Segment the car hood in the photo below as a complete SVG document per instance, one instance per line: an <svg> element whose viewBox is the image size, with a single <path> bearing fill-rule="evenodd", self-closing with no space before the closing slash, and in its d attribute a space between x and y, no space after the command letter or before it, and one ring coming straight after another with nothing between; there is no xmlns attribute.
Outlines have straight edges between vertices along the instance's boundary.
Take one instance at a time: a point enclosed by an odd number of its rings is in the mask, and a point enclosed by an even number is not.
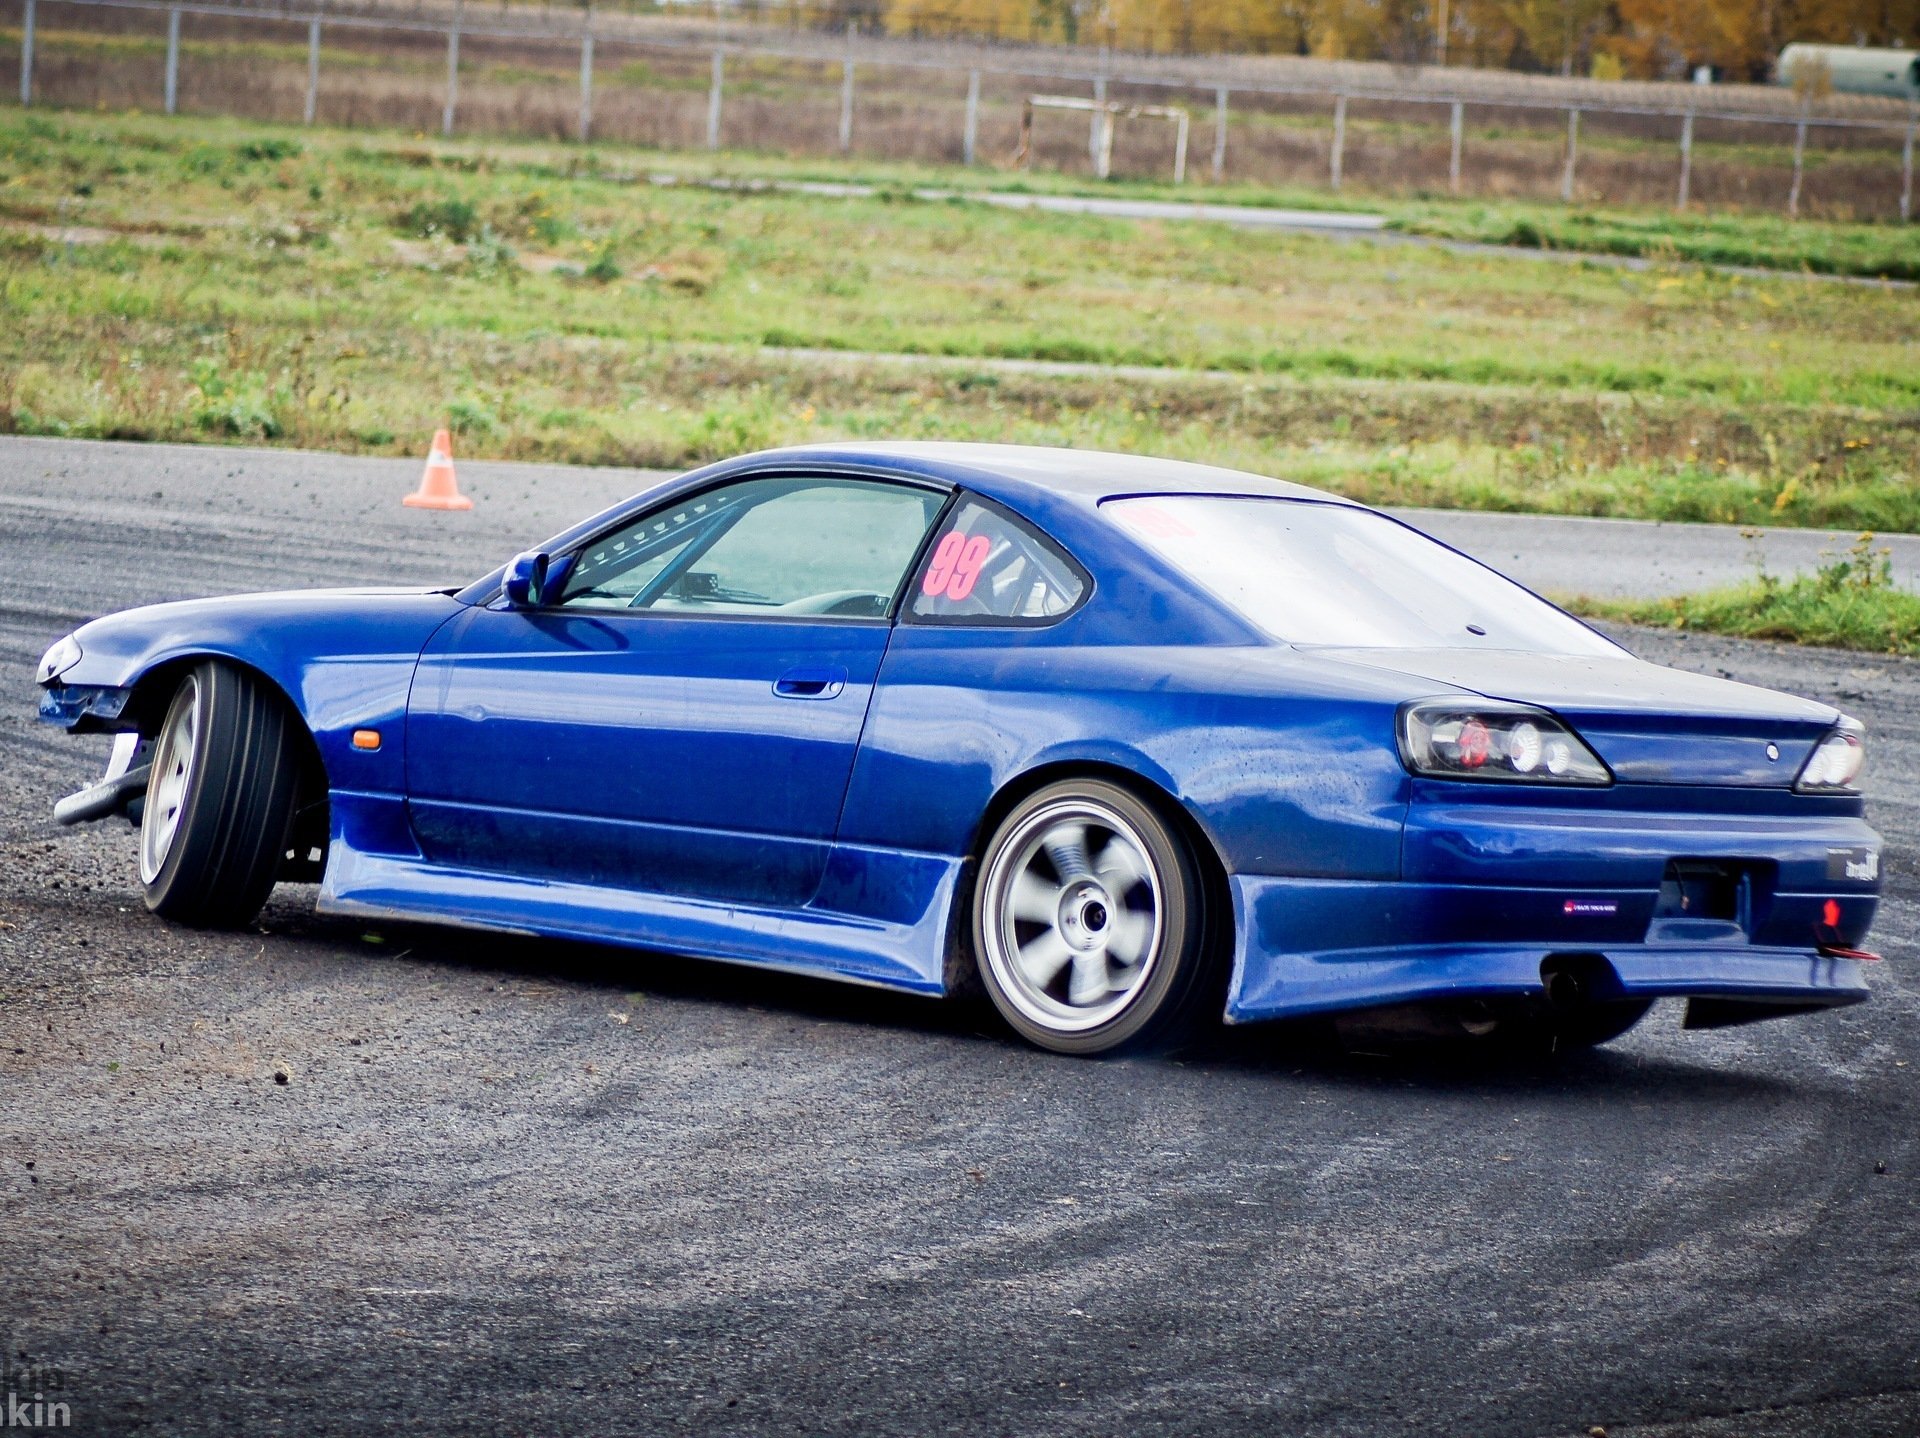
<svg viewBox="0 0 1920 1438"><path fill-rule="evenodd" d="M1322 657L1432 682L1437 696L1450 690L1545 708L1570 722L1622 782L1731 784L1761 787L1790 787L1813 748L1841 716L1828 705L1763 688L1650 663L1630 655L1556 655L1522 651L1449 648L1318 650Z"/></svg>

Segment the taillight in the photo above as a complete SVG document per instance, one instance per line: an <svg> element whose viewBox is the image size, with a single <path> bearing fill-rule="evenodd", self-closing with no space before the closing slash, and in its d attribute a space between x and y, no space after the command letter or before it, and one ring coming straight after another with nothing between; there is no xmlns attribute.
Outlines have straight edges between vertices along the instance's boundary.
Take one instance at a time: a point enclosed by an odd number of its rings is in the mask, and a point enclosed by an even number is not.
<svg viewBox="0 0 1920 1438"><path fill-rule="evenodd" d="M1444 699L1411 705L1401 710L1399 740L1404 763L1416 774L1442 778L1593 786L1610 784L1613 778L1604 764L1569 726L1542 710L1507 704L1466 704Z"/></svg>
<svg viewBox="0 0 1920 1438"><path fill-rule="evenodd" d="M1803 767L1794 787L1798 792L1817 793L1852 793L1864 763L1864 728L1857 720L1842 719L1839 725L1820 742Z"/></svg>

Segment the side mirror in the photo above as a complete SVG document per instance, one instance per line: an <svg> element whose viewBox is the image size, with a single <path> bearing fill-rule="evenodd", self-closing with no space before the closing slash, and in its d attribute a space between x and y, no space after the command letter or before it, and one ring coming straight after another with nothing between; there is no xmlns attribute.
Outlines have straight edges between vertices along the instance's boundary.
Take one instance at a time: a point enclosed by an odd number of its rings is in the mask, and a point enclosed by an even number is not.
<svg viewBox="0 0 1920 1438"><path fill-rule="evenodd" d="M503 593L509 608L522 609L538 607L544 602L550 557L547 553L540 551L527 551L516 556L507 564L503 584Z"/></svg>

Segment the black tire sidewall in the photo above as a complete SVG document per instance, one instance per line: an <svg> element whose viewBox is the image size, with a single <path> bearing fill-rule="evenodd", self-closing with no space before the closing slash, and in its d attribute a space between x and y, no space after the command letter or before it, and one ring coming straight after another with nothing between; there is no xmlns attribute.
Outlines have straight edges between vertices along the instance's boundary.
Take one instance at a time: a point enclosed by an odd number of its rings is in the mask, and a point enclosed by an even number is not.
<svg viewBox="0 0 1920 1438"><path fill-rule="evenodd" d="M291 725L296 722L281 696L256 675L229 664L211 660L196 667L180 687L168 709L168 725L187 697L187 683L199 686L200 719L195 731L192 774L170 848L153 881L145 885L145 906L160 917L197 927L241 927L254 920L274 885L292 822L297 775L291 744Z"/></svg>

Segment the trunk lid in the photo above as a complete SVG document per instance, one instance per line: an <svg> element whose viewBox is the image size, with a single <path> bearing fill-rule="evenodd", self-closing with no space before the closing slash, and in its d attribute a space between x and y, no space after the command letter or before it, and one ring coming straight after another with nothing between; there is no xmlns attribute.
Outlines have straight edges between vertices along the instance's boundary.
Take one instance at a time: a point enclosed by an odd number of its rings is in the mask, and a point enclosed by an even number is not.
<svg viewBox="0 0 1920 1438"><path fill-rule="evenodd" d="M1542 654L1522 651L1453 649L1321 649L1320 656L1433 682L1437 697L1449 689L1547 709L1570 723L1623 783L1710 784L1761 787L1790 787L1815 746L1841 716L1829 706L1773 690L1656 665L1631 656Z"/></svg>

